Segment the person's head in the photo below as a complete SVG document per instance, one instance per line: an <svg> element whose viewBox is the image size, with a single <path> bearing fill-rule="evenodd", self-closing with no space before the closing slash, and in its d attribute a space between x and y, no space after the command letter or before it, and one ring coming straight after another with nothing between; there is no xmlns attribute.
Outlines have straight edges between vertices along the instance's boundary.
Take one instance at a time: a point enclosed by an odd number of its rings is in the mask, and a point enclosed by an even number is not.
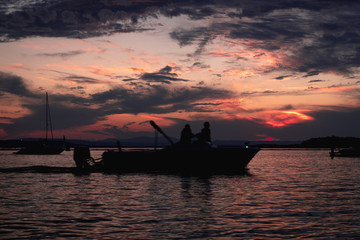
<svg viewBox="0 0 360 240"><path fill-rule="evenodd" d="M205 128L209 128L210 126L209 122L205 122L204 125Z"/></svg>
<svg viewBox="0 0 360 240"><path fill-rule="evenodd" d="M190 129L190 125L188 124L186 124L185 127L186 129Z"/></svg>

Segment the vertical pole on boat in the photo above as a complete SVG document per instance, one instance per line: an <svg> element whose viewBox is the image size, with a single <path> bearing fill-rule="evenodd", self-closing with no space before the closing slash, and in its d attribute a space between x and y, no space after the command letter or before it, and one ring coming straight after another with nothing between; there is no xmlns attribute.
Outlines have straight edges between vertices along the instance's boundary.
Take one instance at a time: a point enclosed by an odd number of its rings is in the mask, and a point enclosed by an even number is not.
<svg viewBox="0 0 360 240"><path fill-rule="evenodd" d="M46 91L46 142L48 139L48 137L49 123L50 125L51 138L53 141L53 135L52 122L51 118L49 102L48 98L48 94Z"/></svg>
<svg viewBox="0 0 360 240"><path fill-rule="evenodd" d="M118 151L121 152L122 150L121 144L119 140L117 140L116 144L117 142Z"/></svg>
<svg viewBox="0 0 360 240"><path fill-rule="evenodd" d="M154 145L154 149L156 152L157 148L157 144L158 132L159 131L155 130L155 134Z"/></svg>
<svg viewBox="0 0 360 240"><path fill-rule="evenodd" d="M49 122L48 117L49 116L48 111L49 113L48 106L48 94L46 91L46 135L45 139L47 142L48 138L48 129L49 125L48 127L49 123L47 122Z"/></svg>
<svg viewBox="0 0 360 240"><path fill-rule="evenodd" d="M49 120L50 126L51 138L52 142L54 138L53 137L53 132L52 123L50 111L50 106L48 102L48 110Z"/></svg>

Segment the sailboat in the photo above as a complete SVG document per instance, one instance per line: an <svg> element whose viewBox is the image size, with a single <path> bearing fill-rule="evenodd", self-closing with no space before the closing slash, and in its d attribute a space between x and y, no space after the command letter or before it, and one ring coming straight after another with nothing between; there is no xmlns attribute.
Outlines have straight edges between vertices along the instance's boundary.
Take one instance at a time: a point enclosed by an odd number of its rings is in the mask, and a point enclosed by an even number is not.
<svg viewBox="0 0 360 240"><path fill-rule="evenodd" d="M46 128L45 139L38 141L30 142L28 146L19 150L18 152L15 152L15 154L32 154L37 155L56 154L60 154L63 150L64 152L64 147L60 146L56 142L55 143L53 138L52 123L51 119L49 102L48 98L48 94L46 91ZM50 130L51 136L51 140L50 142L48 138L49 132Z"/></svg>

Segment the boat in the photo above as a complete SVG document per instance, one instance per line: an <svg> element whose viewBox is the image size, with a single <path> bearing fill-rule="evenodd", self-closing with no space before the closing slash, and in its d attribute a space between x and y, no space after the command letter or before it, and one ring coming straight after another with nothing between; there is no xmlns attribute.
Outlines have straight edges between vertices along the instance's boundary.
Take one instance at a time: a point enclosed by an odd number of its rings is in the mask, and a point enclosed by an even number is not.
<svg viewBox="0 0 360 240"><path fill-rule="evenodd" d="M232 174L236 174L243 173L247 170L247 166L260 149L247 146L213 146L209 145L193 146L184 146L173 144L162 149L129 151L122 150L120 146L115 150L106 150L98 162L91 158L88 147L78 147L74 149L74 159L78 169L89 170L99 170L107 172L136 173L159 173L174 174L197 175ZM170 139L152 120L151 125L159 132L163 134L165 138Z"/></svg>
<svg viewBox="0 0 360 240"><path fill-rule="evenodd" d="M360 157L360 147L348 147L350 148L346 148L338 149L336 152L333 147L329 153L331 158L338 157Z"/></svg>
<svg viewBox="0 0 360 240"><path fill-rule="evenodd" d="M58 146L58 144L49 142L47 141L35 141L33 142L29 142L27 146L23 148L16 152L14 153L16 154L20 154L39 155L46 155L59 154L65 150L63 148Z"/></svg>
<svg viewBox="0 0 360 240"><path fill-rule="evenodd" d="M48 98L48 94L46 91L46 124L45 139L38 141L36 141L28 142L27 146L19 150L20 151L15 152L15 154L27 154L40 155L59 154L64 151L64 146L60 146L58 143L54 141L52 127L52 123L51 119L49 102ZM51 136L51 142L48 138L49 132L50 130Z"/></svg>

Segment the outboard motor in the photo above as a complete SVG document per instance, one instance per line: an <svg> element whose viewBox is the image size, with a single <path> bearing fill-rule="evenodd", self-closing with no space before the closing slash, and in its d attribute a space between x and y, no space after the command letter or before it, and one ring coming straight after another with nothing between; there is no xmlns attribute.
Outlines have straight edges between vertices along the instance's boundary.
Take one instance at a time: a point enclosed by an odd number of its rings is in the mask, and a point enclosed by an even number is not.
<svg viewBox="0 0 360 240"><path fill-rule="evenodd" d="M94 159L91 157L89 147L75 147L74 150L73 158L76 164L77 168L82 169L86 169L95 164Z"/></svg>

